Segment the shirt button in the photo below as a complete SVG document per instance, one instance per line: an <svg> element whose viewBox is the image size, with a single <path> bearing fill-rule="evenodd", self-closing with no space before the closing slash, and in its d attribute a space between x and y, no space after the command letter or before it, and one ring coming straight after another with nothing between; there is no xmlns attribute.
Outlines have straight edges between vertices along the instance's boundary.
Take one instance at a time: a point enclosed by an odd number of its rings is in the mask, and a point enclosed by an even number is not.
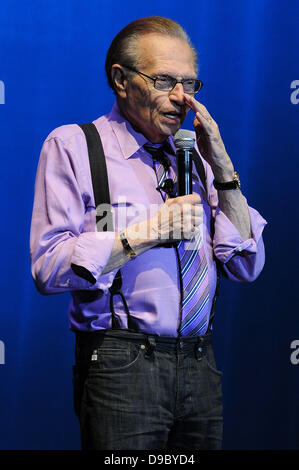
<svg viewBox="0 0 299 470"><path fill-rule="evenodd" d="M239 252L242 252L243 250L240 246L238 249Z"/></svg>

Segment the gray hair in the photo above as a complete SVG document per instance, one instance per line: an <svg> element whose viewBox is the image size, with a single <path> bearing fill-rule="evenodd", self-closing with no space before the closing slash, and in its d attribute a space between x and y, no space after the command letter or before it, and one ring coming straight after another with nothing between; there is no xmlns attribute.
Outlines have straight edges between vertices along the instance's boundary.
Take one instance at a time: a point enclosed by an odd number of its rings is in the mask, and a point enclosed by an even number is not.
<svg viewBox="0 0 299 470"><path fill-rule="evenodd" d="M168 18L157 16L151 16L138 19L130 23L117 34L113 40L108 50L106 58L105 67L108 84L115 93L115 87L111 75L111 69L112 65L117 63L121 65L125 65L136 68L140 67L141 58L139 56L137 43L139 38L146 34L155 33L178 38L183 40L190 46L193 56L195 69L197 72L198 64L198 59L197 52L185 30L176 22Z"/></svg>

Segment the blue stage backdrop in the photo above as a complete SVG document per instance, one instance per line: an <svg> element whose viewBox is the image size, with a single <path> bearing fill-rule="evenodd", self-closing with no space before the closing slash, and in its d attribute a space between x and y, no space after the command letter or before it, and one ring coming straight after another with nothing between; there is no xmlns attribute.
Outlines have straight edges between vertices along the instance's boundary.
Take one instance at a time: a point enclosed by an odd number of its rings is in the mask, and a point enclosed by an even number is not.
<svg viewBox="0 0 299 470"><path fill-rule="evenodd" d="M79 427L72 408L71 367L73 363L74 334L69 331L67 313L69 293L43 297L36 290L30 274L29 235L35 175L42 143L52 129L64 124L89 122L110 110L114 99L104 76L105 54L112 39L121 28L137 17L153 15L166 16L178 21L186 28L199 52L200 76L205 84L199 98L218 122L227 150L241 176L243 190L250 205L257 208L268 221L264 234L266 249L266 265L259 279L250 285L222 281L214 329L214 341L219 368L223 370L224 414L224 449L299 449L298 410L299 366L299 319L296 299L298 286L297 229L299 80L298 59L299 1L271 0L232 1L202 0L188 4L175 0L141 2L133 1L70 0L14 1L2 0L0 18L0 79L1 211L1 305L0 332L0 449L80 449ZM184 127L193 128L190 116Z"/></svg>

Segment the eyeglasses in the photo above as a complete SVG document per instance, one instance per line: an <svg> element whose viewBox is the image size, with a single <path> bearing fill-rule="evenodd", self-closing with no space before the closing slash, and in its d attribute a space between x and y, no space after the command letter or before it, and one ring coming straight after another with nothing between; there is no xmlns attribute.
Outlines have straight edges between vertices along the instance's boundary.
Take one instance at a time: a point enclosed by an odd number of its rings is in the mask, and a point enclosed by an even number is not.
<svg viewBox="0 0 299 470"><path fill-rule="evenodd" d="M198 92L203 86L203 82L199 80L190 78L184 79L180 81L177 80L173 77L166 75L161 75L156 77L152 77L145 74L133 67L127 66L123 66L126 68L153 81L154 83L154 88L161 91L169 91L173 90L177 83L181 83L183 87L184 92L188 94L194 94Z"/></svg>

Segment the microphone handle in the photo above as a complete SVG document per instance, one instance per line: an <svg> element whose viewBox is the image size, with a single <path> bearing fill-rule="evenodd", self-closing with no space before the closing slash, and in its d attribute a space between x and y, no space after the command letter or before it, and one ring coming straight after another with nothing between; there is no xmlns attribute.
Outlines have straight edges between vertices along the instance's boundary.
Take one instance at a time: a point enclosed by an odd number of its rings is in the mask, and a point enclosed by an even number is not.
<svg viewBox="0 0 299 470"><path fill-rule="evenodd" d="M178 196L192 194L192 149L177 149L176 155L177 173L177 178Z"/></svg>

